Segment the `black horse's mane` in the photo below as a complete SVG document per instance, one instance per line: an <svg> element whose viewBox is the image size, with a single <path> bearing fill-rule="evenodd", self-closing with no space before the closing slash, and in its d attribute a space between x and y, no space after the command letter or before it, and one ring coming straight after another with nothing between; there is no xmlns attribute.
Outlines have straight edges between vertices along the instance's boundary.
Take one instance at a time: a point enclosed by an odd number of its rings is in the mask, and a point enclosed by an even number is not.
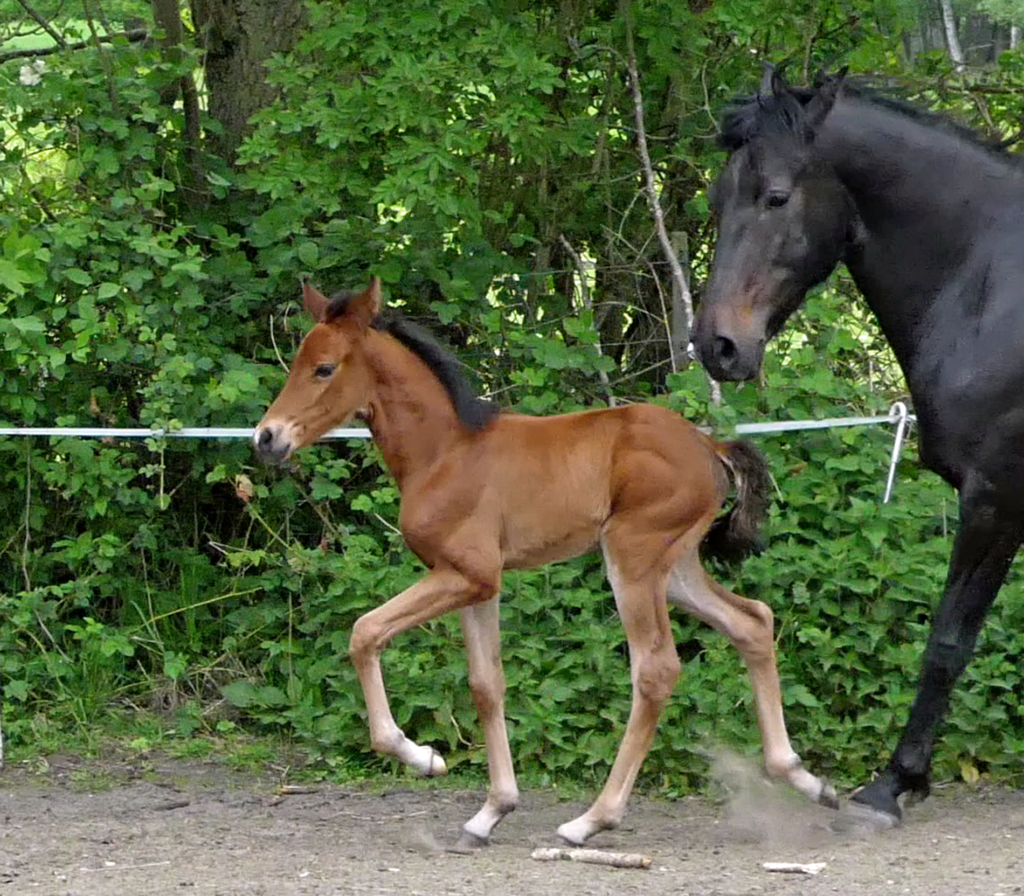
<svg viewBox="0 0 1024 896"><path fill-rule="evenodd" d="M738 149L757 137L775 134L792 134L808 142L812 139L811 129L804 113L804 107L816 93L812 88L787 86L783 93L766 97L752 96L734 98L723 113L719 138L720 145L730 151ZM1021 156L1008 152L1004 146L987 140L970 128L945 115L927 110L907 101L882 94L870 86L845 80L842 89L844 95L884 109L923 125L959 138L990 153L1011 164L1024 164Z"/></svg>
<svg viewBox="0 0 1024 896"><path fill-rule="evenodd" d="M448 393L460 422L470 432L482 431L499 412L499 406L493 402L479 398L463 372L461 364L450 351L445 348L424 328L416 324L397 311L389 309L374 317L370 324L373 329L391 335L423 361ZM359 291L342 291L331 297L328 312L331 317L343 314L354 297L360 295Z"/></svg>

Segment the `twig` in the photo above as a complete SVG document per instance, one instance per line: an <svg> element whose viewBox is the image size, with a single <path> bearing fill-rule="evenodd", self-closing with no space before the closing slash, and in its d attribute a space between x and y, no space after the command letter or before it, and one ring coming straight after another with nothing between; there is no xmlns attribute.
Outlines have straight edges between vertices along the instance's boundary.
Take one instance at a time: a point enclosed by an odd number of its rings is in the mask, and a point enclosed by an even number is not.
<svg viewBox="0 0 1024 896"><path fill-rule="evenodd" d="M79 869L81 872L90 873L113 871L123 871L166 866L171 865L171 861L167 860L129 865L121 865L111 862L100 868L93 868L83 867Z"/></svg>
<svg viewBox="0 0 1024 896"><path fill-rule="evenodd" d="M378 520L382 524L395 535L402 536L402 531L378 513L374 512L374 515Z"/></svg>
<svg viewBox="0 0 1024 896"><path fill-rule="evenodd" d="M59 48L64 49L66 44L62 35L54 29L52 25L43 17L25 0L19 0L19 3L32 19L36 21L48 35L52 38Z"/></svg>
<svg viewBox="0 0 1024 896"><path fill-rule="evenodd" d="M764 862L762 867L767 871L771 872L792 873L799 873L811 875L817 875L827 867L827 863L821 862L805 864L799 863L775 862Z"/></svg>
<svg viewBox="0 0 1024 896"><path fill-rule="evenodd" d="M559 848L537 848L531 854L531 858L541 861L565 860L583 863L597 864L621 868L648 868L651 864L651 856L633 853L621 853L587 849L571 848L567 849Z"/></svg>
<svg viewBox="0 0 1024 896"><path fill-rule="evenodd" d="M668 335L669 358L672 372L675 373L679 371L679 364L676 356L675 345L675 341L667 306L665 302L662 286L656 272L652 268L652 274L654 283L659 299L662 311L662 322Z"/></svg>
<svg viewBox="0 0 1024 896"><path fill-rule="evenodd" d="M647 145L643 108L643 101L638 72L631 23L627 20L627 62L630 85L633 101L637 143L645 178L647 197L660 244L670 267L673 279L685 309L688 331L692 331L694 313L692 296L681 266L671 244L664 221L664 216L659 202L654 173ZM719 384L708 375L714 405L721 405L721 394Z"/></svg>
<svg viewBox="0 0 1024 896"><path fill-rule="evenodd" d="M311 794L319 793L323 788L319 785L283 784L277 788L277 794L282 795Z"/></svg>
<svg viewBox="0 0 1024 896"><path fill-rule="evenodd" d="M25 531L22 555L22 570L25 583L26 591L31 591L31 582L27 565L31 539L30 532L31 497L31 452L26 442L26 474L25 497L25 510L24 525Z"/></svg>
<svg viewBox="0 0 1024 896"><path fill-rule="evenodd" d="M584 307L593 311L593 307L588 284L586 278L586 271L581 257L564 234L559 234L559 240L563 247L572 259L578 272L580 285L581 301ZM598 375L607 395L607 400L610 407L616 407L616 399L612 391L607 371L599 368ZM599 333L595 344L596 352L600 359L603 355Z"/></svg>
<svg viewBox="0 0 1024 896"><path fill-rule="evenodd" d="M431 810L418 810L420 811L407 812L384 816L371 816L347 812L340 812L331 816L328 820L332 820L342 818L352 819L357 821L381 824L429 814Z"/></svg>
<svg viewBox="0 0 1024 896"><path fill-rule="evenodd" d="M281 366L287 374L289 373L289 369L278 348L276 341L274 329L274 315L270 314L269 321L270 337L275 354Z"/></svg>

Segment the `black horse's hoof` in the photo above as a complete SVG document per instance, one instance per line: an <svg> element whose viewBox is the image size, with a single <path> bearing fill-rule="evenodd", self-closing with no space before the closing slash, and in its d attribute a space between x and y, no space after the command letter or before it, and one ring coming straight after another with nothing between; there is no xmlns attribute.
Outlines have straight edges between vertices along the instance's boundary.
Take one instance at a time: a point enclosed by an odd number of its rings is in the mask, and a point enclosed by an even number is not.
<svg viewBox="0 0 1024 896"><path fill-rule="evenodd" d="M488 845L489 841L467 831L463 830L458 840L453 846L449 847L447 851L454 854L467 855L475 853Z"/></svg>
<svg viewBox="0 0 1024 896"><path fill-rule="evenodd" d="M882 832L901 826L902 817L897 804L895 814L881 810L862 802L851 800L842 807L830 824L831 830L837 833L860 835L868 835Z"/></svg>
<svg viewBox="0 0 1024 896"><path fill-rule="evenodd" d="M836 789L829 783L823 781L823 786L817 800L818 804L837 811L841 807Z"/></svg>

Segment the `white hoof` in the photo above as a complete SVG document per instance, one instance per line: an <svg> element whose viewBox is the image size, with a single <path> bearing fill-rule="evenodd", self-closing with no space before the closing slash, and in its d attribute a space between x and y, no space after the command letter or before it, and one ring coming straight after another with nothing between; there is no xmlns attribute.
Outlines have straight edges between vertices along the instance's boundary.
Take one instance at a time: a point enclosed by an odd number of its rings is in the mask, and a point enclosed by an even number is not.
<svg viewBox="0 0 1024 896"><path fill-rule="evenodd" d="M446 764L440 754L432 748L427 748L431 751L426 770L422 774L430 777L445 776L447 772Z"/></svg>
<svg viewBox="0 0 1024 896"><path fill-rule="evenodd" d="M561 825L557 830L558 836L568 843L575 846L581 846L596 832L597 827L584 816L582 816L574 820Z"/></svg>
<svg viewBox="0 0 1024 896"><path fill-rule="evenodd" d="M421 746L404 737L402 744L396 752L396 756L404 763L424 776L444 776L447 772L446 765L439 753L430 746Z"/></svg>

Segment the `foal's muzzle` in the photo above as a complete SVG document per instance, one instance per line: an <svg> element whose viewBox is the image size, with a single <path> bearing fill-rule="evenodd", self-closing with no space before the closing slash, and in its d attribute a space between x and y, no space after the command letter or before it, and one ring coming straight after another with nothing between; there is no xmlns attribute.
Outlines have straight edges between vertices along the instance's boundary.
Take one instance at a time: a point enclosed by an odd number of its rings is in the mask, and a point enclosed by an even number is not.
<svg viewBox="0 0 1024 896"><path fill-rule="evenodd" d="M259 425L253 434L254 445L258 455L265 462L279 464L288 458L292 450L292 441L285 431L285 427L280 424Z"/></svg>

